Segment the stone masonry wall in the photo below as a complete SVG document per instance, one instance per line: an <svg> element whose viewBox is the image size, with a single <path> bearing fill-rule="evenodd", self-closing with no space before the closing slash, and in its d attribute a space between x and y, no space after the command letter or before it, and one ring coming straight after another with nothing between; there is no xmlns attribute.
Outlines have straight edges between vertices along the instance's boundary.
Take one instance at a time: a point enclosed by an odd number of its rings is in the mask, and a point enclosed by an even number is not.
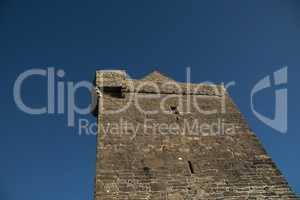
<svg viewBox="0 0 300 200"><path fill-rule="evenodd" d="M286 200L298 198L291 190L286 181L248 126L241 114L222 86L216 86L217 90L208 85L199 85L193 84L191 91L186 89L184 84L179 84L182 90L173 86L164 87L164 82L170 82L170 86L174 81L156 72L141 80L130 80L130 84L135 85L134 89L128 87L129 83L124 72L116 74L118 78L114 78L114 72L104 72L98 71L96 81L96 86L99 96L97 154L95 200L144 200L148 199L157 200L202 200L225 199L237 200L250 199L279 199ZM149 81L153 83L157 83L161 90L150 86L141 87L137 90L136 84L142 84ZM107 111L117 110L126 106L129 108L117 113L107 113ZM198 112L199 108L204 111L216 110L210 114ZM156 113L143 113L141 109L145 111L156 110ZM107 77L104 82L98 79L103 76ZM163 108L168 112L163 112L161 106L163 101ZM165 127L159 127L162 123ZM195 103L190 103L192 99Z"/></svg>

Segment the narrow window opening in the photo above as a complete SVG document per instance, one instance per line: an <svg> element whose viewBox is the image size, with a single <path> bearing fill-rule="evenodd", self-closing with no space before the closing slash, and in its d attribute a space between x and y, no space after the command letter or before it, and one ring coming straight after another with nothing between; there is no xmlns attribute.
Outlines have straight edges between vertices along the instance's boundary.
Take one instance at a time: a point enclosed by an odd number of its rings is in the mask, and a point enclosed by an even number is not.
<svg viewBox="0 0 300 200"><path fill-rule="evenodd" d="M172 105L171 107L170 105L170 109L173 111L176 111L177 110L177 106Z"/></svg>
<svg viewBox="0 0 300 200"><path fill-rule="evenodd" d="M148 167L144 167L143 170L145 174L145 175L150 176L150 168Z"/></svg>
<svg viewBox="0 0 300 200"><path fill-rule="evenodd" d="M173 105L172 106L171 104L170 109L174 114L179 115L180 113L177 106Z"/></svg>
<svg viewBox="0 0 300 200"><path fill-rule="evenodd" d="M111 96L111 97L120 98L124 98L125 96L122 90L122 87L104 87L103 90L103 92Z"/></svg>
<svg viewBox="0 0 300 200"><path fill-rule="evenodd" d="M194 174L194 171L191 161L188 161L189 168L191 173Z"/></svg>

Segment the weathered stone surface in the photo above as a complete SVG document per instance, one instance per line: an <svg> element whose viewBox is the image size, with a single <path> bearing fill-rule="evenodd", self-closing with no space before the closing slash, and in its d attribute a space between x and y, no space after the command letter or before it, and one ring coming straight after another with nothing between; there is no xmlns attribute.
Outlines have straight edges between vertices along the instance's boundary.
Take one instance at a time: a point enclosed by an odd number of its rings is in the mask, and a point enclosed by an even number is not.
<svg viewBox="0 0 300 200"><path fill-rule="evenodd" d="M125 71L117 70L101 70L96 72L96 85L100 88L109 88L118 87L122 87L124 83L126 80L126 76L127 76Z"/></svg>
<svg viewBox="0 0 300 200"><path fill-rule="evenodd" d="M98 129L95 199L100 200L144 200L148 199L159 200L199 200L228 199L234 200L249 199L298 199L271 159L266 153L237 108L225 90L222 86L204 85L177 83L173 80L155 72L141 80L127 80L125 72L107 72L99 71L96 78L96 86L102 92L99 96ZM113 89L103 90L103 82L99 79L104 77L105 88L122 88L117 90ZM206 126L193 128L194 121ZM117 113L108 113L125 107L129 106ZM186 90L190 86L198 90ZM158 111L152 113L140 111ZM156 84L155 87L148 82ZM212 110L216 112L207 113ZM170 87L165 83L170 83ZM139 88L141 84L145 85Z"/></svg>

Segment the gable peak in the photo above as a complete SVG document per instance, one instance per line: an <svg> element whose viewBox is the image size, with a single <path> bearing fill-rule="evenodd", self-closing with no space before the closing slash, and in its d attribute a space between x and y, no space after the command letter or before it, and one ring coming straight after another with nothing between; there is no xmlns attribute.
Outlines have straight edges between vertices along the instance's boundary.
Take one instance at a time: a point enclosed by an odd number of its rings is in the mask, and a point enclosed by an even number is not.
<svg viewBox="0 0 300 200"><path fill-rule="evenodd" d="M164 75L160 72L156 70L155 70L153 71L141 79L141 80L146 81L162 82L167 81L175 81L169 77Z"/></svg>

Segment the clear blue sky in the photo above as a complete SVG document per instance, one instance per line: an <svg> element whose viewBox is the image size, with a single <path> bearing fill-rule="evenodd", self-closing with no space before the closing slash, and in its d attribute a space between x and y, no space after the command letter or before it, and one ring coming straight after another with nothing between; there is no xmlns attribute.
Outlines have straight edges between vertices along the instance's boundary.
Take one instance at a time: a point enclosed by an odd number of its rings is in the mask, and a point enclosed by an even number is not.
<svg viewBox="0 0 300 200"><path fill-rule="evenodd" d="M95 173L95 156L96 142L94 136L78 136L78 128L67 128L66 115L59 114L32 116L21 112L16 106L13 100L13 83L21 72L33 68L46 68L51 66L65 71L66 75L61 81L70 81L93 80L96 69L122 68L135 78L141 77L154 69L158 69L179 81L185 81L184 70L187 65L192 67L192 82L212 81L221 82L236 81L237 85L230 90L231 95L265 147L296 192L300 194L300 155L299 115L300 111L299 100L300 51L300 1L259 0L245 1L233 0L181 1L177 0L161 1L154 0L148 1L137 0L101 1L53 0L49 1L37 0L0 0L0 63L1 77L0 82L1 96L0 169L0 200L18 200L23 199L38 200L93 199L93 181ZM288 134L282 134L261 123L250 110L250 92L255 83L265 76L286 65L289 66L289 105ZM46 78L36 77L26 81L23 90L24 102L38 107L46 104ZM270 89L257 99L257 110L270 116L274 115L274 90ZM75 97L78 105L85 106L90 101L87 90L80 90ZM93 116L76 116L76 118L85 117L95 122Z"/></svg>

